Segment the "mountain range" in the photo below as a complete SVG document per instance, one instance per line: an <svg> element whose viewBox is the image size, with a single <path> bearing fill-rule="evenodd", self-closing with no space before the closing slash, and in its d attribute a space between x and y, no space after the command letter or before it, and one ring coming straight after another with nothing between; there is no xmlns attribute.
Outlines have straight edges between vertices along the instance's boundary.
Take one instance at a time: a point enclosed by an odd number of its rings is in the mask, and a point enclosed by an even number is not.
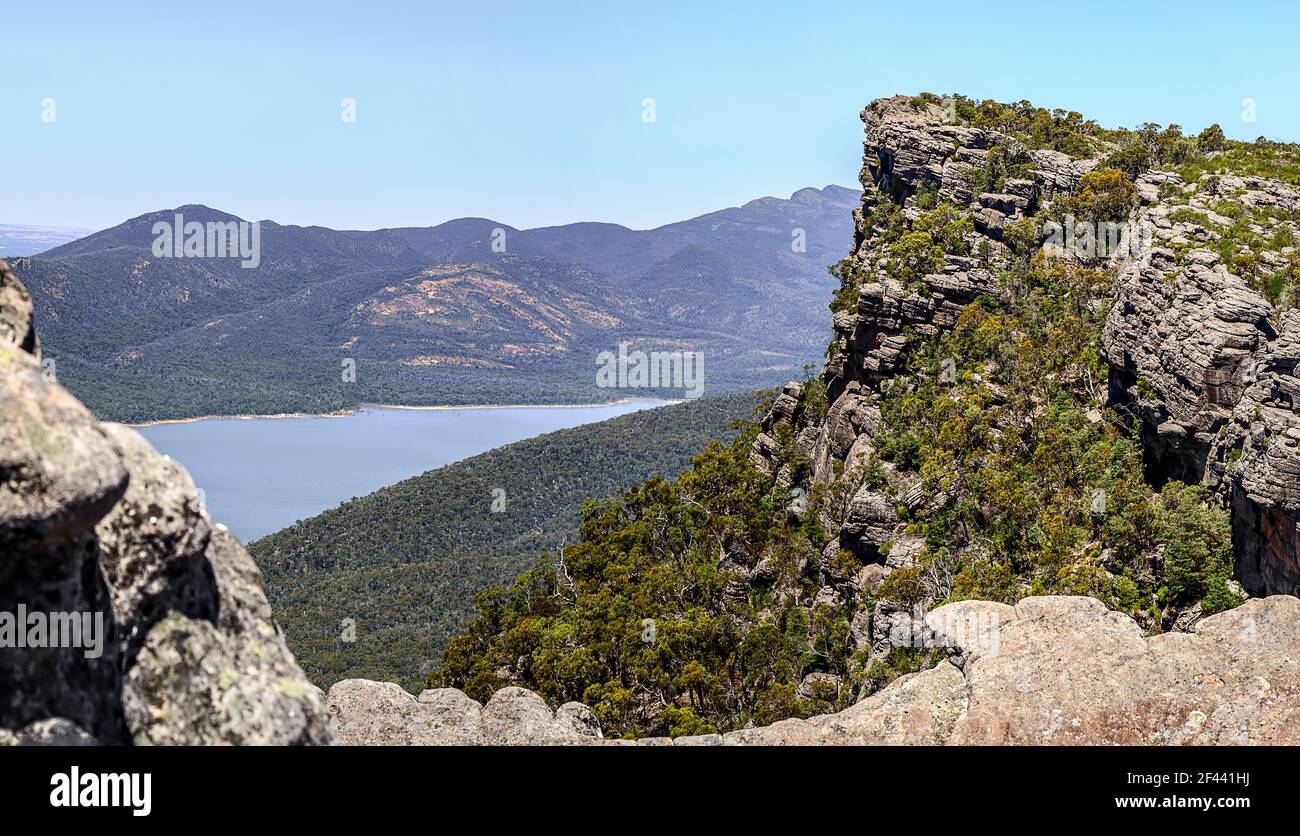
<svg viewBox="0 0 1300 836"><path fill-rule="evenodd" d="M673 391L612 392L595 386L596 356L625 342L638 349L700 352L705 360L707 394L751 390L785 381L824 349L825 310L834 282L825 271L850 242L857 190L831 186L801 189L788 199L766 198L646 231L602 222L521 230L488 218L461 218L437 226L351 231L259 221L259 263L249 269L232 257L169 257L154 254L155 224L182 217L187 224L239 223L243 219L199 204L153 212L10 264L31 293L47 359L52 358L60 380L105 419L136 421L215 414L325 412L368 403L439 404L606 401L630 394L674 395Z"/></svg>

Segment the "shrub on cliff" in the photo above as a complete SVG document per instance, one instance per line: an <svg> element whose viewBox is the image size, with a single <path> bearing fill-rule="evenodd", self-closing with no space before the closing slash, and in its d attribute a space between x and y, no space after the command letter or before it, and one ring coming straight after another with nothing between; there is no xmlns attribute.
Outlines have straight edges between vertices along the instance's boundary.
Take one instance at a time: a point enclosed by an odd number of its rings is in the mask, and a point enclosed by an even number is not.
<svg viewBox="0 0 1300 836"><path fill-rule="evenodd" d="M1064 202L1066 211L1072 211L1078 218L1093 221L1118 221L1125 218L1136 199L1136 189L1129 175L1122 171L1112 168L1104 168L1086 173L1081 177L1075 194Z"/></svg>
<svg viewBox="0 0 1300 836"><path fill-rule="evenodd" d="M1188 602L1201 601L1203 613L1217 612L1240 603L1241 599L1227 589L1232 573L1232 535L1230 522L1225 512L1211 505L1208 491L1201 485L1187 486L1170 481L1160 493L1156 521L1157 536L1164 544L1164 577L1169 593L1177 600Z"/></svg>
<svg viewBox="0 0 1300 836"><path fill-rule="evenodd" d="M968 255L970 248L966 236L974 232L974 224L967 214L946 202L934 209L924 213L913 222L909 231L905 232L891 248L886 270L890 276L908 284L919 282L924 276L943 271L946 254Z"/></svg>

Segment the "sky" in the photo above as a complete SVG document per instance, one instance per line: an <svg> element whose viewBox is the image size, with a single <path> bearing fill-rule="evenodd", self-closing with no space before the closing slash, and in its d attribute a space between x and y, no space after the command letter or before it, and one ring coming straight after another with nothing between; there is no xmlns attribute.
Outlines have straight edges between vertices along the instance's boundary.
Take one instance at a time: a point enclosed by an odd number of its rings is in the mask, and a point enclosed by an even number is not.
<svg viewBox="0 0 1300 836"><path fill-rule="evenodd" d="M862 154L859 110L874 97L930 91L1074 109L1108 127L1175 121L1191 133L1217 121L1231 138L1300 141L1299 4L1287 2L958 2L597 2L307 2L117 3L0 0L4 53L0 82L0 222L102 228L150 211L198 202L250 219L357 229L433 225L456 217L481 216L522 228L596 219L644 229L768 195L785 196L804 186L856 185ZM1254 100L1254 122L1243 119L1244 99ZM345 121L344 99L355 101L355 121Z"/></svg>

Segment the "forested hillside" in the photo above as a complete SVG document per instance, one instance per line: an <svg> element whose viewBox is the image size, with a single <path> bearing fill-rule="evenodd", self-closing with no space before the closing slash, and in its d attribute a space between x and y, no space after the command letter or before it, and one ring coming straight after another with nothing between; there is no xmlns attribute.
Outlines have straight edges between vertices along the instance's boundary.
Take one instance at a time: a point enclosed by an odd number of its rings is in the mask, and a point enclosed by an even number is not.
<svg viewBox="0 0 1300 836"><path fill-rule="evenodd" d="M478 591L510 583L544 552L574 542L584 500L605 497L656 474L671 478L689 465L689 457L713 439L732 437L731 422L752 417L764 399L757 394L736 394L656 408L515 443L393 485L248 545L263 572L268 592L291 649L313 682L325 688L341 678L363 677L417 687L438 659L445 640L465 629ZM346 641L344 619L353 619L356 641Z"/></svg>

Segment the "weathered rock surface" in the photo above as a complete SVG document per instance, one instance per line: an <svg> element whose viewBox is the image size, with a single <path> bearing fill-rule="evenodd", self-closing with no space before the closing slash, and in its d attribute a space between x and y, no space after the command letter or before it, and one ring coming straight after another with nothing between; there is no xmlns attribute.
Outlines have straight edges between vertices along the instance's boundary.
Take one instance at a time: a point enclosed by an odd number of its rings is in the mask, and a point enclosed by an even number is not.
<svg viewBox="0 0 1300 836"><path fill-rule="evenodd" d="M1289 215L1300 202L1300 192L1274 179L1228 175L1206 176L1188 185L1169 172L1153 172L1139 179L1151 186L1137 220L1153 232L1155 247L1121 267L1117 299L1109 314L1103 344L1111 369L1111 400L1142 420L1144 449L1161 475L1209 485L1232 512L1236 577L1252 595L1300 594L1300 454L1296 446L1300 433L1295 397L1300 388L1295 372L1300 356L1300 318L1294 310L1280 310L1253 289L1246 277L1233 273L1211 245L1223 238L1236 223L1218 210L1239 213L1257 239L1249 255L1269 271L1285 267L1294 257L1294 248L1273 242L1291 239L1300 227ZM1158 184L1179 186L1187 204L1174 210L1157 200ZM1204 220L1174 220L1180 211Z"/></svg>
<svg viewBox="0 0 1300 836"><path fill-rule="evenodd" d="M0 262L0 613L76 614L84 628L80 646L0 647L0 743L274 744L329 743L333 731L318 694L307 682L273 621L256 565L235 539L209 519L187 474L128 428L98 424L86 409L55 382L51 367L40 364L27 294Z"/></svg>
<svg viewBox="0 0 1300 836"><path fill-rule="evenodd" d="M16 732L0 728L0 746L84 746L95 745L95 740L83 730L69 721L59 718L54 718L35 722Z"/></svg>
<svg viewBox="0 0 1300 836"><path fill-rule="evenodd" d="M554 712L533 692L517 687L501 689L483 706L455 689L428 689L416 698L395 684L354 679L335 682L325 698L338 728L338 743L345 745L580 745L600 742L600 728L589 708L577 703L567 703Z"/></svg>
<svg viewBox="0 0 1300 836"><path fill-rule="evenodd" d="M1251 600L1235 609L1201 620L1191 633L1169 633L1145 638L1135 623L1091 598L1026 598L971 651L964 665L969 697L963 717L955 724L950 742L1006 744L1293 744L1300 740L1300 600L1287 595Z"/></svg>
<svg viewBox="0 0 1300 836"><path fill-rule="evenodd" d="M1295 408L1300 389L1297 367L1300 363L1300 312L1290 310L1281 317L1277 336L1249 360L1243 375L1244 392L1211 444L1205 469L1205 480L1218 486L1233 508L1237 575L1247 589L1257 593L1297 593L1300 589L1300 478L1300 417Z"/></svg>
<svg viewBox="0 0 1300 836"><path fill-rule="evenodd" d="M1258 276L1281 276L1296 263L1300 190L1269 178L1214 174L1186 183L1176 172L1152 170L1133 183L1138 198L1124 222L1109 224L1117 240L1087 252L1052 246L1053 256L1116 268L1115 294L1102 336L1102 350L1110 370L1105 405L1138 427L1150 479L1157 486L1169 479L1208 486L1232 516L1236 579L1251 595L1300 594L1300 380L1300 313L1265 299ZM823 376L828 404L824 414L801 409L803 386L788 383L759 429L751 461L797 493L829 484L867 462L880 469L870 490L864 489L818 521L838 546L885 575L908 563L886 561L905 535L893 513L893 504L926 502L916 474L896 472L890 463L873 460L881 390L902 371L913 341L951 329L964 307L983 294L999 295L997 269L1010 255L1002 231L1026 219L1042 234L1045 218L1060 218L1057 201L1076 192L1081 177L1098 166L1100 159L1075 159L1057 151L1027 148L1022 141L1001 132L952 123L942 107L932 101L899 96L874 101L860 113L865 127L861 204L855 211L856 233L847 264L851 295L838 300ZM945 251L941 268L906 283L894 277L885 221L895 210L914 221L936 196L973 221L975 231ZM988 191L974 187L994 150L1030 159L1028 170ZM1229 269L1222 244L1244 226L1252 237L1245 263L1261 264L1252 280ZM823 559L821 584L847 596L850 622L872 620L834 569L836 561ZM794 479L788 460L796 454L811 464L811 473ZM996 401L998 387L985 384Z"/></svg>
<svg viewBox="0 0 1300 836"><path fill-rule="evenodd" d="M843 711L806 720L785 720L767 727L735 731L722 735L723 745L937 745L946 742L963 709L966 684L960 671L945 660L934 668L901 677L888 687Z"/></svg>
<svg viewBox="0 0 1300 836"><path fill-rule="evenodd" d="M416 698L394 683L381 683L358 679L335 682L326 698L326 704L336 720L338 731L337 743L344 745L463 745L478 743L481 738L482 706L459 691L450 689L428 690Z"/></svg>
<svg viewBox="0 0 1300 836"><path fill-rule="evenodd" d="M13 343L0 342L0 477L0 545L14 549L53 548L72 543L90 533L96 521L113 508L127 487L127 472L119 449L78 401L51 380L37 359Z"/></svg>
<svg viewBox="0 0 1300 836"><path fill-rule="evenodd" d="M1251 744L1294 745L1300 742L1300 599L1288 595L1253 599L1238 608L1200 620L1190 632L1145 636L1134 621L1087 597L1030 597L1013 606L973 600L939 607L924 619L935 641L949 655L935 667L899 678L884 689L839 713L714 735L640 740L639 745L866 745ZM587 711L576 703L566 704L553 716L539 696L520 688L502 689L483 707L456 690L425 691L418 699L392 684L350 680L335 684L328 697L343 743L365 745L416 744L591 744L598 738L573 732L564 717Z"/></svg>
<svg viewBox="0 0 1300 836"><path fill-rule="evenodd" d="M38 339L33 323L33 309L31 300L27 291L12 273L7 264L0 262L0 344L13 344L23 351L36 357L40 356Z"/></svg>
<svg viewBox="0 0 1300 836"><path fill-rule="evenodd" d="M1300 356L1300 316L1293 310L1279 314L1272 304L1224 266L1216 252L1199 246L1180 252L1156 246L1144 257L1125 264L1119 272L1117 299L1109 314L1102 342L1111 370L1110 401L1141 420L1143 446L1158 476L1209 485L1232 512L1237 578L1252 595L1300 594L1300 420L1295 401L1300 385L1295 373ZM1191 204L1206 211L1205 199L1226 193L1222 180L1258 186L1234 197L1239 202L1276 206L1290 205L1290 190L1274 181L1228 177L1203 184L1207 197ZM1161 238L1164 206L1138 210ZM1267 262L1271 252L1257 254ZM1203 229L1206 238L1219 234Z"/></svg>

